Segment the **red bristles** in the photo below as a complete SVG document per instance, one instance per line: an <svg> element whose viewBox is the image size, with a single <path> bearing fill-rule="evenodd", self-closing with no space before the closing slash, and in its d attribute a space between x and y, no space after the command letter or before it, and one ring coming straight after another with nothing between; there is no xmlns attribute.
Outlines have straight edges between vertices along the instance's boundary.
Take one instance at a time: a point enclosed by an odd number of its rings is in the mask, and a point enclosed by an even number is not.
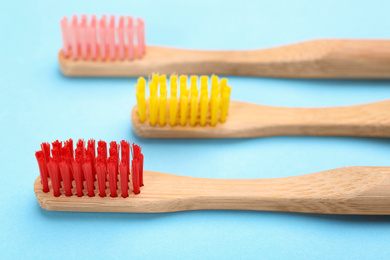
<svg viewBox="0 0 390 260"><path fill-rule="evenodd" d="M60 174L58 163L58 162L55 161L55 159L51 159L47 166L48 166L48 170L51 181L52 186L53 190L53 195L56 197L60 196L60 189L61 185Z"/></svg>
<svg viewBox="0 0 390 260"><path fill-rule="evenodd" d="M82 166L82 167L86 181L86 184L89 198L94 196L94 176L92 168L92 163L90 158L88 157L86 157Z"/></svg>
<svg viewBox="0 0 390 260"><path fill-rule="evenodd" d="M64 146L66 146L67 147L69 151L68 152L70 157L72 158L74 157L73 146L73 141L74 140L70 139L69 140L64 142Z"/></svg>
<svg viewBox="0 0 390 260"><path fill-rule="evenodd" d="M48 175L49 175L46 162L45 160L44 153L43 151L37 151L35 154L39 166L41 181L43 186L43 190L44 192L48 192L49 191L48 180Z"/></svg>
<svg viewBox="0 0 390 260"><path fill-rule="evenodd" d="M88 141L86 153L86 157L88 157L90 159L92 167L92 172L94 182L96 179L96 164L95 157L96 159L95 146L95 140L92 139L88 140Z"/></svg>
<svg viewBox="0 0 390 260"><path fill-rule="evenodd" d="M83 196L83 182L84 178L82 170L82 164L80 161L82 160L77 160L79 161L74 161L72 162L73 176L75 181L77 196L79 197Z"/></svg>
<svg viewBox="0 0 390 260"><path fill-rule="evenodd" d="M50 160L50 143L42 143L41 146L42 152L43 152L46 163L48 163Z"/></svg>
<svg viewBox="0 0 390 260"><path fill-rule="evenodd" d="M129 169L127 166L127 161L122 158L120 166L120 176L122 193L122 197L124 198L128 197L128 184L129 178L128 180L129 173Z"/></svg>
<svg viewBox="0 0 390 260"><path fill-rule="evenodd" d="M139 178L140 164L138 160L134 159L132 161L132 177L133 189L135 194L139 194L140 192L140 182Z"/></svg>
<svg viewBox="0 0 390 260"><path fill-rule="evenodd" d="M96 16L92 15L89 24L87 15L82 15L80 20L77 15L73 15L71 20L65 17L60 21L63 42L62 51L65 57L76 60L80 58L84 60L90 59L95 60L98 58L109 61L130 59L131 60L136 56L140 58L145 54L145 23L141 18L137 18L135 24L132 17L128 17L120 16L117 24L115 15L111 15L108 22L106 15L102 15L101 19L97 20ZM134 55L136 49L138 55ZM136 48L134 42L137 41Z"/></svg>
<svg viewBox="0 0 390 260"><path fill-rule="evenodd" d="M121 143L121 155L122 159L121 163L125 162L128 169L129 169L130 163L130 143L124 140L122 140Z"/></svg>
<svg viewBox="0 0 390 260"><path fill-rule="evenodd" d="M100 197L105 197L106 195L106 191L105 193L106 187L106 177L107 171L106 166L101 158L97 162L96 168L98 184L99 189L99 193Z"/></svg>
<svg viewBox="0 0 390 260"><path fill-rule="evenodd" d="M100 140L98 143L98 149L97 147L98 157L102 158L105 165L107 162L107 143L104 141Z"/></svg>
<svg viewBox="0 0 390 260"><path fill-rule="evenodd" d="M95 140L89 140L86 150L84 140L78 140L75 151L73 149L73 139L67 141L63 142L56 141L52 143L51 156L49 143L41 143L42 150L35 153L39 168L43 192L49 192L51 188L54 196L59 197L63 191L64 196L70 196L75 195L81 198L85 194L92 197L97 194L101 197L109 196L114 197L118 197L118 187L121 187L121 196L125 198L129 196L130 152L130 144L126 141L122 141L120 146L115 142L110 142L109 155L111 156L107 159L107 143L99 140L97 150L97 158L95 148ZM138 194L140 191L139 187L143 185L142 170L143 172L143 157L140 146L133 144L132 149L131 174L134 193ZM109 194L105 193L108 186L110 190ZM95 187L95 180L97 179L97 187ZM119 161L119 152L122 158Z"/></svg>
<svg viewBox="0 0 390 260"><path fill-rule="evenodd" d="M117 197L117 178L118 170L117 161L116 163L117 158L115 157L110 156L108 159L107 164L108 176L110 191L111 197Z"/></svg>
<svg viewBox="0 0 390 260"><path fill-rule="evenodd" d="M69 166L69 161L68 163L65 157L62 157L65 159L59 163L59 167L61 176L63 181L63 185L65 190L65 195L67 196L71 196L72 194L72 177L71 170Z"/></svg>
<svg viewBox="0 0 390 260"><path fill-rule="evenodd" d="M140 187L143 186L143 156L141 152L141 147L133 143L132 150L132 158L133 156L132 165L132 177L133 189L135 194L139 194L140 192Z"/></svg>
<svg viewBox="0 0 390 260"><path fill-rule="evenodd" d="M99 190L100 197L105 197L106 195L106 191L105 193L106 188L107 172L106 162L107 164L107 147L106 142L102 141L99 141L97 151L98 149L98 156L96 162L96 170L98 182Z"/></svg>

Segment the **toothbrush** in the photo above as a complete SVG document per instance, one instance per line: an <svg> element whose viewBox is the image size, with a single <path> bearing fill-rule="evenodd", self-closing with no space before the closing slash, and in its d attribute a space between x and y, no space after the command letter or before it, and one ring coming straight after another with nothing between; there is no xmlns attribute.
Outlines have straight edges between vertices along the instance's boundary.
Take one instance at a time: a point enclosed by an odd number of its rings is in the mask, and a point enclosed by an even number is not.
<svg viewBox="0 0 390 260"><path fill-rule="evenodd" d="M147 100L145 91L146 81L143 77L139 78L136 86L137 104L132 110L131 115L134 132L139 136L147 138L245 138L290 135L335 136L382 137L390 137L390 100L358 105L339 107L315 108L295 108L267 106L237 101L230 101L231 88L227 84L227 79L223 77L220 81L216 75L211 76L211 93L208 92L209 76L200 76L201 91L199 95L197 76L191 76L188 90L187 85L187 76L179 76L180 93L179 98L177 87L178 76L174 75L170 77L171 97L167 97L167 79L165 75L159 76L155 74L149 82L150 96ZM158 87L161 92L158 97Z"/></svg>
<svg viewBox="0 0 390 260"><path fill-rule="evenodd" d="M89 23L87 15L82 15L79 22L78 16L74 15L71 20L65 17L61 20L63 46L58 55L61 72L68 76L110 76L123 77L146 76L152 73L169 74L210 74L273 77L302 78L390 78L390 40L371 40L333 39L315 40L266 49L239 51L218 51L192 50L155 46L146 46L145 35L145 22L140 18L134 23L132 17L121 15L116 23L115 16L111 15L108 22L105 14L99 20L92 14Z"/></svg>
<svg viewBox="0 0 390 260"><path fill-rule="evenodd" d="M143 171L143 157L139 146L133 144L133 153L131 167L129 172L129 142L121 141L122 157L119 164L119 149L115 142L110 142L110 156L106 161L107 149L105 142L99 140L98 156L94 157L94 140L89 140L87 149L83 149L84 141L79 141L73 158L72 141L68 140L62 148L59 141L53 143L52 156L50 156L50 143L42 143L42 151L35 152L41 174L34 182L34 189L39 205L46 210L104 212L142 212L149 213L212 209L250 210L333 214L390 215L390 167L347 167L298 176L268 179L212 179L188 177L149 171Z"/></svg>

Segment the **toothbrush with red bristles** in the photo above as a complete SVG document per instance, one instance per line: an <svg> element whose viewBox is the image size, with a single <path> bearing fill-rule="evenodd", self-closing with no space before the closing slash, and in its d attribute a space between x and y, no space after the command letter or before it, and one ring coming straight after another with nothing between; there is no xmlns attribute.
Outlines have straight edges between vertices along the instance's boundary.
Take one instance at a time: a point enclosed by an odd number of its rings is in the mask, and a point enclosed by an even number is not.
<svg viewBox="0 0 390 260"><path fill-rule="evenodd" d="M78 140L74 153L72 140L64 142L53 142L51 152L49 143L43 143L41 151L35 152L41 174L34 183L34 189L39 205L46 210L104 212L145 212L150 213L210 209L250 210L335 214L390 215L390 167L347 167L298 176L269 179L213 179L188 177L143 170L144 157L139 146L134 144L132 146L126 141L121 141L120 145L115 142L110 142L109 155L107 159L107 144L103 141L98 141L97 156L95 156L95 140L88 140L86 149L84 140Z"/></svg>

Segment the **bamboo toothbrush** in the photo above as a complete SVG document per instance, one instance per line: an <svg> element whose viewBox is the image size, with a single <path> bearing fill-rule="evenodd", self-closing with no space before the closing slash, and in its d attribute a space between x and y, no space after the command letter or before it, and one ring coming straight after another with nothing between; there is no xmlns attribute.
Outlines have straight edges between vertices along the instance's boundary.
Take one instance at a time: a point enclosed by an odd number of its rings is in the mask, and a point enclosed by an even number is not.
<svg viewBox="0 0 390 260"><path fill-rule="evenodd" d="M122 157L119 161L119 149L115 142L110 142L110 156L107 160L107 147L104 141L99 141L98 156L94 157L94 141L90 139L86 151L82 140L78 142L74 159L72 148L73 144L70 139L62 148L60 142L53 142L52 157L50 157L50 144L42 143L42 151L36 152L40 173L34 184L34 189L39 205L46 210L104 212L167 212L208 209L251 210L331 214L390 215L390 167L347 167L299 176L269 179L211 179L188 177L149 171L143 171L143 157L139 146L133 144L133 155L130 165L129 152L130 146L126 141L121 141Z"/></svg>
<svg viewBox="0 0 390 260"><path fill-rule="evenodd" d="M289 135L336 136L383 137L390 137L390 100L360 105L322 108L294 108L266 106L237 101L230 101L231 88L227 84L227 78L218 79L214 74L211 78L211 93L208 92L209 76L200 76L201 89L199 94L197 76L191 76L190 88L187 87L187 76L180 76L179 82L180 88L179 97L177 87L178 76L174 75L170 77L171 97L167 97L167 79L165 75L159 76L155 74L149 82L150 94L149 100L146 96L146 80L140 77L136 86L137 104L133 109L131 113L133 128L137 135L147 138L244 138ZM158 87L161 93L158 97Z"/></svg>
<svg viewBox="0 0 390 260"><path fill-rule="evenodd" d="M175 73L182 74L211 74L274 77L305 78L390 78L390 40L358 40L336 39L308 41L269 49L241 51L214 51L192 50L154 46L145 46L145 22L138 17L136 25L131 17L120 16L116 24L115 16L111 16L108 23L104 14L98 21L95 15L92 15L89 23L86 15L82 15L80 21L75 14L69 23L68 18L64 17L61 22L63 46L58 55L60 67L63 74L70 76L146 76L152 73L169 74Z"/></svg>

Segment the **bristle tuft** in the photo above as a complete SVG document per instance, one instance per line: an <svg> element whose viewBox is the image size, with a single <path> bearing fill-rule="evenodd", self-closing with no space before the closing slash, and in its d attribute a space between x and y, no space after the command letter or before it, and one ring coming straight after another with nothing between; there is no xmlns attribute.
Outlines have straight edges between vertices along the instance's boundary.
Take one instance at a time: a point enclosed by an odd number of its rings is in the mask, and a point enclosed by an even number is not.
<svg viewBox="0 0 390 260"><path fill-rule="evenodd" d="M170 88L171 96L167 97L167 77L164 75L159 75L153 74L148 83L149 87L150 95L148 104L146 104L145 91L146 82L143 77L139 78L136 87L137 106L138 108L137 113L141 124L147 120L146 115L149 114L149 122L151 126L156 126L158 122L160 126L165 126L168 120L170 126L175 126L179 123L180 127L188 125L193 126L199 125L204 127L208 124L211 126L216 126L218 121L222 123L226 122L230 100L231 89L227 84L227 79L223 77L220 81L217 75L211 75L211 90L209 96L208 86L209 76L200 76L200 91L198 85L199 78L196 76L190 76L190 88L187 88L187 83L188 77L184 75L179 76L180 95L178 99L177 94L178 76L174 75L170 76ZM158 91L159 85L160 87L159 96Z"/></svg>
<svg viewBox="0 0 390 260"><path fill-rule="evenodd" d="M63 142L56 141L52 143L51 156L50 155L50 143L41 143L42 150L35 153L36 158L38 163L43 191L48 192L52 189L54 197L63 195L68 196L76 196L81 197L86 195L90 197L98 196L103 197L109 196L114 197L118 197L118 181L120 182L121 192L121 197L129 197L129 181L131 176L132 182L137 184L133 188L134 193L138 194L140 191L139 187L143 186L143 179L142 175L143 167L143 157L140 146L134 144L130 148L130 143L126 141L121 141L120 146L115 142L110 142L109 155L107 159L107 143L103 140L98 141L97 156L95 150L95 139L88 140L86 149L84 140L80 139L77 142L75 151L73 151L73 139ZM135 165L135 171L130 172L130 166ZM132 150L132 155L133 159L130 163L130 150ZM119 161L119 150L121 146L121 159ZM107 185L109 188L109 194L106 193ZM120 174L120 180L118 180L118 174ZM97 187L94 186L97 179Z"/></svg>
<svg viewBox="0 0 390 260"><path fill-rule="evenodd" d="M81 59L86 60L90 59L95 60L97 59L111 61L128 59L132 61L135 57L142 58L145 53L145 23L141 18L137 18L136 25L133 22L133 18L129 16L120 16L117 23L114 15L110 15L108 23L106 14L97 21L96 16L92 15L89 22L87 15L83 14L80 18L76 15L73 15L69 25L69 19L65 17L61 19L60 24L62 36L62 53L67 59L71 55L74 60ZM134 43L135 39L137 41L136 48ZM137 55L134 55L136 50Z"/></svg>

